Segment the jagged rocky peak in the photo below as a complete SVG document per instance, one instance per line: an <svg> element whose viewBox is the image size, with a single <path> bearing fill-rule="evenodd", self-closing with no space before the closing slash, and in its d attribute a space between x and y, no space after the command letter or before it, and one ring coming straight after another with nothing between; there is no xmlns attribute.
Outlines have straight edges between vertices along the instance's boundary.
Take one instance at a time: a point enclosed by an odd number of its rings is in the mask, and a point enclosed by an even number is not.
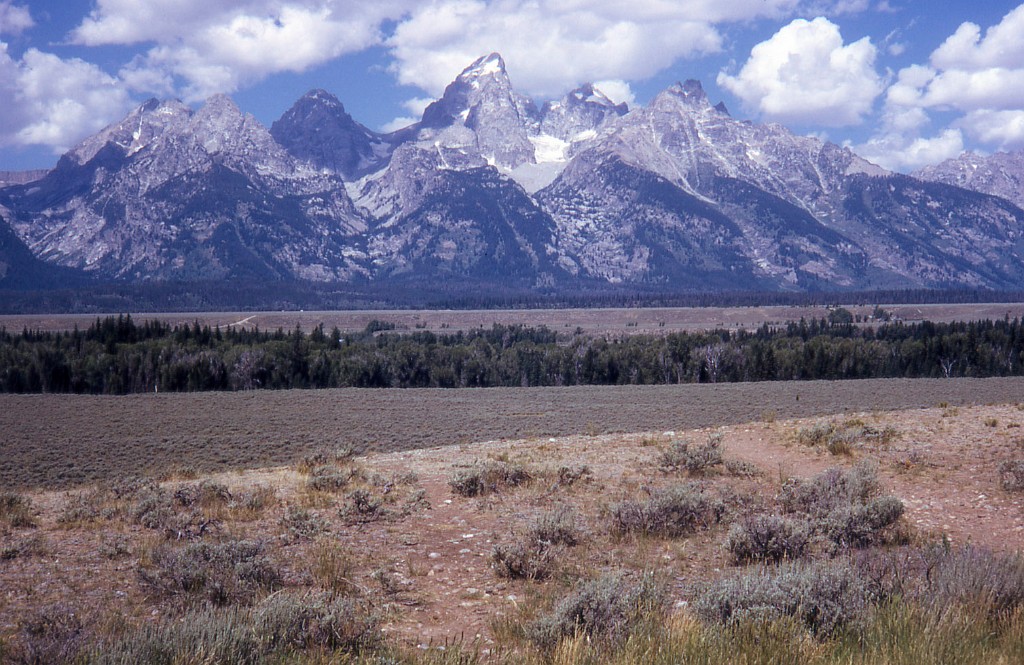
<svg viewBox="0 0 1024 665"><path fill-rule="evenodd" d="M276 121L271 125L270 132L274 139L298 160L309 163L317 169L337 173L348 179L354 179L378 169L386 163L391 147L381 136L357 122L346 111L343 105L333 94L321 89L314 89L304 95Z"/></svg>
<svg viewBox="0 0 1024 665"><path fill-rule="evenodd" d="M108 145L113 145L129 156L137 152L151 143L157 137L167 132L186 125L192 115L191 109L177 99L166 100L162 101L152 98L137 107L121 120L108 126L96 134L85 139L67 153L67 156L80 165L87 163L101 150Z"/></svg>
<svg viewBox="0 0 1024 665"><path fill-rule="evenodd" d="M431 138L430 129L436 131L455 126L463 126L475 131L478 151L489 161L498 166L509 168L534 161L534 148L528 137L536 132L539 121L539 114L533 101L513 89L502 58L496 52L478 59L463 71L446 89L442 97L428 106L419 127L428 133L420 138Z"/></svg>
<svg viewBox="0 0 1024 665"><path fill-rule="evenodd" d="M568 93L562 100L546 103L542 111L541 133L567 141L579 140L584 133L594 131L610 119L624 115L628 110L627 103L616 104L592 84L588 83Z"/></svg>

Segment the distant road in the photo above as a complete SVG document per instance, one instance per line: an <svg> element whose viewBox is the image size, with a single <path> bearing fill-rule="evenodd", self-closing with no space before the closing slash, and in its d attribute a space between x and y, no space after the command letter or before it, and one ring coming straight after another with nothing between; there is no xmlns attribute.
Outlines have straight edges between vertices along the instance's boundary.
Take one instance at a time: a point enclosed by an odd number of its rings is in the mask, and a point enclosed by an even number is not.
<svg viewBox="0 0 1024 665"><path fill-rule="evenodd" d="M801 319L822 318L828 315L826 307L804 306L764 306L759 307L550 309L504 310L362 310L340 311L218 312L181 313L131 313L137 323L153 318L173 324L198 322L204 325L258 327L262 330L293 329L298 326L307 332L322 323L327 330L337 327L343 331L363 330L369 322L376 320L395 324L398 330L462 331L499 324L544 325L556 331L571 331L577 328L590 333L631 334L716 329L756 328L764 323L776 325ZM1024 303L885 305L884 309L900 320L911 322L926 320L940 322L1024 317ZM19 332L25 328L46 331L62 331L87 327L104 314L69 314L65 315L0 315L0 326L12 332ZM874 309L873 305L847 305L848 310L866 320Z"/></svg>

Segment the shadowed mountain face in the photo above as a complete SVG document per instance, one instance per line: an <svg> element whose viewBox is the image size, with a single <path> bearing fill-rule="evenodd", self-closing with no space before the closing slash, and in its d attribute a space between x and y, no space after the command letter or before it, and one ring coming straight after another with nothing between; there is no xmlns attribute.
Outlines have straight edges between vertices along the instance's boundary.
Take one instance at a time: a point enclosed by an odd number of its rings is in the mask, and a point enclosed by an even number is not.
<svg viewBox="0 0 1024 665"><path fill-rule="evenodd" d="M42 178L0 186L0 214L13 233L5 251L96 276L134 281L239 278L254 280L436 284L568 289L577 284L633 284L673 291L732 289L798 290L933 287L1024 288L1024 212L1011 200L1020 193L1020 156L966 157L911 177L889 173L839 146L795 134L780 125L741 122L710 101L696 80L670 86L643 108L627 109L588 83L543 106L516 91L498 53L475 60L425 111L420 122L392 134L380 135L355 122L333 95L318 89L303 96L268 130L221 95L194 111L177 101L151 101L71 150Z"/></svg>

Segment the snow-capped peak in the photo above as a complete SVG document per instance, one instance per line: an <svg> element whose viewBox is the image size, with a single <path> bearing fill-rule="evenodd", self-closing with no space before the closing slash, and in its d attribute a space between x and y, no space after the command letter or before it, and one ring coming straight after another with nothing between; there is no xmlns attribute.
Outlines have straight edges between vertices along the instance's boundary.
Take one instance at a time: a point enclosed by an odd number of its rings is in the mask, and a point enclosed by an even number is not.
<svg viewBox="0 0 1024 665"><path fill-rule="evenodd" d="M506 73L505 63L500 54L493 52L490 54L479 58L464 70L458 77L461 80L465 80Z"/></svg>

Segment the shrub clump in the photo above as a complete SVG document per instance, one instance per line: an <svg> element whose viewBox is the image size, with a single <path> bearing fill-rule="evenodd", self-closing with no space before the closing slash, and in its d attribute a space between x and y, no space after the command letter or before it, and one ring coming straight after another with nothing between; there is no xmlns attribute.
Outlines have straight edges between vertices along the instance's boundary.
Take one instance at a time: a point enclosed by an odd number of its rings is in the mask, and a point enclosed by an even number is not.
<svg viewBox="0 0 1024 665"><path fill-rule="evenodd" d="M889 527L895 525L903 513L904 505L897 497L880 495L880 487L874 467L862 462L847 471L834 467L809 480L791 480L786 483L779 497L784 511L803 515L811 525L813 533L821 536L836 550L867 547L883 540Z"/></svg>
<svg viewBox="0 0 1024 665"><path fill-rule="evenodd" d="M35 610L19 624L19 640L9 654L4 651L0 641L0 657L11 655L11 662L30 663L76 663L89 638L89 634L78 612L73 608L63 604L53 604Z"/></svg>
<svg viewBox="0 0 1024 665"><path fill-rule="evenodd" d="M916 594L921 602L936 608L943 609L955 604L967 605L980 609L993 618L1007 618L1024 606L1024 557L1018 554L1006 555L998 554L982 548L966 547L955 550L938 550L926 560L926 570Z"/></svg>
<svg viewBox="0 0 1024 665"><path fill-rule="evenodd" d="M1024 461L1018 460L1003 461L999 467L1000 485L1005 491L1012 492L1019 492L1024 491Z"/></svg>
<svg viewBox="0 0 1024 665"><path fill-rule="evenodd" d="M894 496L876 497L864 504L858 504L835 509L822 519L821 529L826 537L835 545L842 548L863 548L876 543L882 536L884 530L896 523L903 513L904 509L903 503Z"/></svg>
<svg viewBox="0 0 1024 665"><path fill-rule="evenodd" d="M492 566L497 576L502 578L513 579L540 580L550 576L556 556L555 548L536 541L525 540L504 544L494 545L491 556Z"/></svg>
<svg viewBox="0 0 1024 665"><path fill-rule="evenodd" d="M820 422L808 428L803 428L797 432L797 439L799 443L809 446L824 446L832 455L847 455L852 454L855 445L862 442L868 442L884 444L888 443L898 436L897 430L890 426L880 429L867 425L859 419L851 419L842 423L828 422Z"/></svg>
<svg viewBox="0 0 1024 665"><path fill-rule="evenodd" d="M0 492L0 519L7 523L11 528L35 527L35 522L32 516L31 502L28 498L16 493L10 492Z"/></svg>
<svg viewBox="0 0 1024 665"><path fill-rule="evenodd" d="M314 468L310 471L307 486L314 491L327 492L337 492L347 487L354 479L359 477L362 473L360 469L353 467L340 468L329 465L322 465Z"/></svg>
<svg viewBox="0 0 1024 665"><path fill-rule="evenodd" d="M198 505L205 507L211 507L219 505L226 505L231 502L233 498L231 493L225 485L207 480L198 483L184 485L175 490L173 497L175 503L180 506L187 507Z"/></svg>
<svg viewBox="0 0 1024 665"><path fill-rule="evenodd" d="M246 604L260 591L270 590L280 585L281 575L277 567L267 556L261 543L241 540L217 543L191 542L180 548L165 544L156 547L152 555L152 565L138 568L141 582L157 595L191 601L201 601L220 606L241 602Z"/></svg>
<svg viewBox="0 0 1024 665"><path fill-rule="evenodd" d="M784 510L791 513L797 512L812 515L823 515L836 508L859 503L863 503L878 492L880 488L874 468L864 462L846 471L835 466L808 481L790 480L783 487L779 498Z"/></svg>
<svg viewBox="0 0 1024 665"><path fill-rule="evenodd" d="M697 598L695 609L699 616L706 621L729 625L738 623L771 621L789 617L798 621L814 635L827 636L846 626L854 625L865 619L873 598L868 585L857 574L848 560L812 563L794 562L720 580L712 584Z"/></svg>
<svg viewBox="0 0 1024 665"><path fill-rule="evenodd" d="M765 562L776 563L786 560L796 560L803 557L810 541L811 527L806 521L792 519L777 515L753 515L733 524L728 532L726 548L735 563Z"/></svg>
<svg viewBox="0 0 1024 665"><path fill-rule="evenodd" d="M639 622L664 611L665 595L662 587L651 575L646 574L634 582L621 575L608 574L593 580L581 583L549 612L541 616L527 627L527 634L531 641L546 651L552 651L562 639L583 634L590 639L613 645L622 641Z"/></svg>
<svg viewBox="0 0 1024 665"><path fill-rule="evenodd" d="M299 596L290 594L273 594L255 609L253 623L263 650L267 652L301 650L314 648L357 652L376 646L380 640L380 617L368 609L366 604L355 599L321 591L316 591Z"/></svg>
<svg viewBox="0 0 1024 665"><path fill-rule="evenodd" d="M694 446L684 440L677 440L672 442L667 450L663 451L659 457L659 463L662 470L668 473L676 473L685 471L691 475L703 475L708 473L714 468L720 466L724 463L721 445L722 434L712 434L705 445Z"/></svg>
<svg viewBox="0 0 1024 665"><path fill-rule="evenodd" d="M322 515L304 508L289 505L280 520L281 526L285 529L284 539L289 542L298 542L312 540L329 530L329 525Z"/></svg>
<svg viewBox="0 0 1024 665"><path fill-rule="evenodd" d="M613 530L621 534L638 533L670 537L682 536L700 529L708 528L720 522L725 512L725 504L720 500L707 494L701 486L693 482L651 492L646 501L623 501L610 508Z"/></svg>
<svg viewBox="0 0 1024 665"><path fill-rule="evenodd" d="M491 462L479 463L468 469L456 471L449 479L449 485L456 494L467 497L475 497L497 492L506 487L515 487L526 483L532 478L532 474L522 465L503 461L493 461Z"/></svg>

